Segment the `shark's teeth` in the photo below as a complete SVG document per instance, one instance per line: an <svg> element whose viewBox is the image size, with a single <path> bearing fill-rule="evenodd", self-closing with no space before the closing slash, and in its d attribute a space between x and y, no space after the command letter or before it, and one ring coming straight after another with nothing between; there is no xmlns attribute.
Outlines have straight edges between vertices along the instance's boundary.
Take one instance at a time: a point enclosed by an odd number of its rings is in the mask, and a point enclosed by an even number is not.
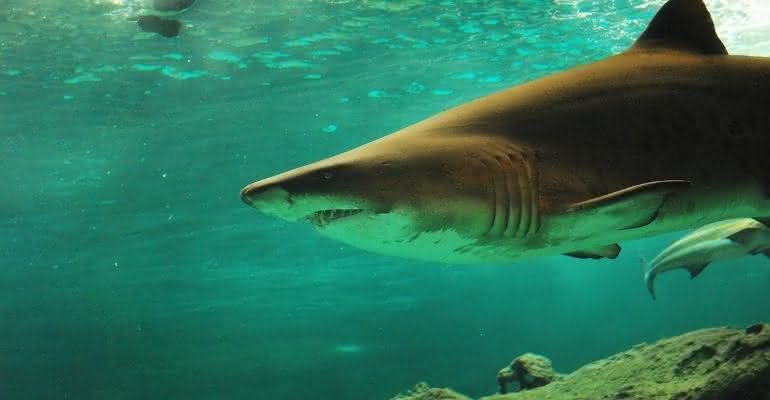
<svg viewBox="0 0 770 400"><path fill-rule="evenodd" d="M321 227L327 225L332 221L351 216L355 215L363 211L362 209L330 209L328 210L320 210L313 213L307 216L306 219L316 226Z"/></svg>

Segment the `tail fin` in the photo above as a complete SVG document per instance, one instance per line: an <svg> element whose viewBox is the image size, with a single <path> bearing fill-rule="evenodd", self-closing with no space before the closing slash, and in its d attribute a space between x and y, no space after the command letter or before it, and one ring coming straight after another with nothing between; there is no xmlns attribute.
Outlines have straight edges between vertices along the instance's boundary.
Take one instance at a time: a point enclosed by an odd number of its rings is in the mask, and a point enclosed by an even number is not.
<svg viewBox="0 0 770 400"><path fill-rule="evenodd" d="M652 270L645 272L644 278L646 285L647 288L652 297L653 300L656 300L656 295L654 287L654 282L656 275L656 273Z"/></svg>
<svg viewBox="0 0 770 400"><path fill-rule="evenodd" d="M647 270L648 261L643 257L639 255L640 261L640 268L642 271L644 281L646 285L647 289L651 295L653 300L655 300L656 296L654 288L654 282L656 275L653 269Z"/></svg>

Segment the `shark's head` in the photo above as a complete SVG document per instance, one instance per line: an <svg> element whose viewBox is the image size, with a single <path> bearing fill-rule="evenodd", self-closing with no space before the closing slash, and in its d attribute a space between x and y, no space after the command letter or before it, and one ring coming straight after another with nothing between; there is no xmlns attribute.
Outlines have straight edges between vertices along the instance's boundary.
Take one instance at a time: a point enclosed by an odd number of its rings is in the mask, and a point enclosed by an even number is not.
<svg viewBox="0 0 770 400"><path fill-rule="evenodd" d="M496 194L508 189L495 184L494 172L497 168L493 155L478 153L480 147L469 142L469 138L436 138L395 134L341 154L255 182L242 189L241 196L244 202L266 214L290 221L305 221L313 225L321 234L364 249L381 253L433 260L442 258L440 254L426 254L425 240L431 240L431 248L438 252L459 248L489 233L496 223Z"/></svg>

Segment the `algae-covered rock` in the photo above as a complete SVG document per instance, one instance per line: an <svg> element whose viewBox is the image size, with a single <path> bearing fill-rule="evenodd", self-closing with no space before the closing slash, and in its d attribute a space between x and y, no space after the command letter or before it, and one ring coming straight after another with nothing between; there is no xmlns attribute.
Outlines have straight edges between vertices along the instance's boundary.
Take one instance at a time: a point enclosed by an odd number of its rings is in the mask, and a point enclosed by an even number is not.
<svg viewBox="0 0 770 400"><path fill-rule="evenodd" d="M524 392L486 397L482 400L536 400L621 399L675 399L680 400L725 399L765 400L770 393L770 325L753 325L745 330L721 328L702 330L660 341L652 345L639 345L630 350L587 365L562 379L540 388Z"/></svg>
<svg viewBox="0 0 770 400"><path fill-rule="evenodd" d="M405 394L400 394L390 400L470 400L469 398L459 394L449 389L443 388L431 388L425 383L419 383L409 392Z"/></svg>
<svg viewBox="0 0 770 400"><path fill-rule="evenodd" d="M557 379L558 374L554 371L550 360L543 356L531 353L526 353L514 359L510 365L500 370L497 377L498 383L500 387L500 393L507 393L507 384L517 382L522 390L527 390L547 385Z"/></svg>
<svg viewBox="0 0 770 400"><path fill-rule="evenodd" d="M756 324L745 329L715 328L696 331L655 343L638 345L627 351L587 365L570 374L541 387L516 393L492 395L479 400L651 400L655 399L678 400L770 400L770 324ZM450 395L443 397L402 397L397 399L401 400L466 399L449 390ZM429 391L446 389L427 389L427 393L441 393Z"/></svg>

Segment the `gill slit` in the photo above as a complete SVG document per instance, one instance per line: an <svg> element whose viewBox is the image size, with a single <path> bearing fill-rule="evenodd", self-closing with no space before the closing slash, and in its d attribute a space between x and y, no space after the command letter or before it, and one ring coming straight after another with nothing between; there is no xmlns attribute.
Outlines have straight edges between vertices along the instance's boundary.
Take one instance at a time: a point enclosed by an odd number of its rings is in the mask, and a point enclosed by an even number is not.
<svg viewBox="0 0 770 400"><path fill-rule="evenodd" d="M490 233L496 236L502 236L507 229L509 221L510 199L510 194L507 183L508 176L507 171L506 159L495 155L492 159L496 168L490 168L489 171L494 180L493 190L495 199L494 222Z"/></svg>
<svg viewBox="0 0 770 400"><path fill-rule="evenodd" d="M523 210L518 194L519 192L518 188L519 172L516 168L509 155L506 155L506 167L505 172L507 172L505 181L506 189L508 193L508 206L509 206L507 227L503 234L504 237L515 237L520 227L521 217Z"/></svg>
<svg viewBox="0 0 770 400"><path fill-rule="evenodd" d="M503 209L504 213L503 224L499 235L504 236L507 231L508 231L511 220L511 214L512 210L511 203L512 192L509 184L510 176L512 169L510 163L505 163L509 159L502 157L497 157L496 159L501 166L502 176L502 185L504 192L504 198Z"/></svg>
<svg viewBox="0 0 770 400"><path fill-rule="evenodd" d="M487 169L490 189L490 215L489 224L485 231L485 235L512 238L526 238L538 232L541 224L539 212L538 189L538 178L534 164L534 157L521 152L506 149L502 155L488 155L479 160L483 166Z"/></svg>
<svg viewBox="0 0 770 400"><path fill-rule="evenodd" d="M521 172L518 168L513 168L516 172L516 186L518 186L517 196L513 196L519 200L519 205L520 215L517 229L511 233L513 237L521 237L523 238L536 233L540 230L541 220L540 222L538 192L538 178L536 169L533 165L535 161L534 156L521 152L511 151L508 155L509 159L514 166L522 165Z"/></svg>
<svg viewBox="0 0 770 400"><path fill-rule="evenodd" d="M488 173L489 186L491 190L489 195L490 199L490 207L491 213L488 226L485 230L483 235L486 236L491 234L494 228L497 217L497 198L496 181L493 169L490 165L488 161L482 158L480 160L481 164L485 167Z"/></svg>

